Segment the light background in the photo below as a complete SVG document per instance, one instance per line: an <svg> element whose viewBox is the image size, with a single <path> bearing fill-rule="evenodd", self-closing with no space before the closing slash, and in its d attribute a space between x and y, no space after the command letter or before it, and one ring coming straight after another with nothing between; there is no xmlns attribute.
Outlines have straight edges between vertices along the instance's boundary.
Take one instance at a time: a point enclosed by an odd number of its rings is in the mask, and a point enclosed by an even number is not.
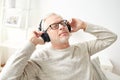
<svg viewBox="0 0 120 80"><path fill-rule="evenodd" d="M26 36L27 35L23 36L29 28L29 27L33 27L38 26L39 23L42 18L47 14L53 12L57 13L68 19L72 17L78 18L87 22L89 22L95 24L101 25L111 30L117 34L118 36L118 38L116 42L111 46L103 51L100 52L100 54L104 54L104 56L106 56L110 58L114 66L114 72L120 75L120 38L119 39L120 35L120 0L16 0L16 5L15 3L14 7L22 9L23 11L21 12L22 16L21 22L20 29L12 28L3 28L6 27L2 24L2 20L3 14L4 13L0 12L0 42L4 41L7 39L8 39L12 40L13 38L17 40L15 41L19 40L18 41L22 39L22 42L25 38ZM87 40L89 40L93 38L94 37L87 34L85 34L80 31L72 35L70 42L73 43L80 41ZM0 0L0 4L2 5L4 4L2 4L4 0ZM0 11L4 11L1 5L0 7ZM10 0L5 0L8 1L12 1ZM79 35L79 39L78 37ZM15 35L15 38L14 37Z"/></svg>

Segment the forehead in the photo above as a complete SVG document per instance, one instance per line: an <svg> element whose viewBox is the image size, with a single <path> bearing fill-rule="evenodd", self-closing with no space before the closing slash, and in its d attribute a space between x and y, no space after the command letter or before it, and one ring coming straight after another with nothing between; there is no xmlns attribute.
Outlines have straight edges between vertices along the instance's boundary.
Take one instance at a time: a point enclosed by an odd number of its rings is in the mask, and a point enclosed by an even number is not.
<svg viewBox="0 0 120 80"><path fill-rule="evenodd" d="M47 17L46 16L45 23L47 25L48 25L59 22L64 19L59 15L55 14L52 14L50 15Z"/></svg>

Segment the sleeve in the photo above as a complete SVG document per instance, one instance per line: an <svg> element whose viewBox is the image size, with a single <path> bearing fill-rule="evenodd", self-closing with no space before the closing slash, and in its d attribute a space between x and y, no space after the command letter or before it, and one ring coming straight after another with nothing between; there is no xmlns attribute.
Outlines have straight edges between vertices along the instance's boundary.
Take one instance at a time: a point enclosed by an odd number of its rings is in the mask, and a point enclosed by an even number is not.
<svg viewBox="0 0 120 80"><path fill-rule="evenodd" d="M33 73L34 75L37 71L33 69L36 69L38 67L32 62L28 61L31 55L35 49L35 48L34 44L33 44L29 42L25 45L24 46L24 47L20 49L14 54L9 58L5 66L0 74L0 80L28 80L33 77L34 77ZM36 68L32 68L35 67L36 67Z"/></svg>
<svg viewBox="0 0 120 80"><path fill-rule="evenodd" d="M95 53L100 51L106 48L116 41L117 37L117 35L111 31L107 29L102 27L102 26L90 24L91 23L87 23L87 26L85 32L89 33L95 36L96 38L97 39L86 42L87 47L89 55L91 55L95 54Z"/></svg>

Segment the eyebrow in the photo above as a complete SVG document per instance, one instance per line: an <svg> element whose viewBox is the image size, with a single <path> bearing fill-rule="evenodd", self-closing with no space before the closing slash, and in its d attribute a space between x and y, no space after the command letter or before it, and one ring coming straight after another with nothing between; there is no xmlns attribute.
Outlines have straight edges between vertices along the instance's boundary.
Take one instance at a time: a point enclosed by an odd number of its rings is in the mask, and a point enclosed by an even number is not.
<svg viewBox="0 0 120 80"><path fill-rule="evenodd" d="M64 19L60 21L55 23L50 24L50 25L57 24L63 21L64 21Z"/></svg>

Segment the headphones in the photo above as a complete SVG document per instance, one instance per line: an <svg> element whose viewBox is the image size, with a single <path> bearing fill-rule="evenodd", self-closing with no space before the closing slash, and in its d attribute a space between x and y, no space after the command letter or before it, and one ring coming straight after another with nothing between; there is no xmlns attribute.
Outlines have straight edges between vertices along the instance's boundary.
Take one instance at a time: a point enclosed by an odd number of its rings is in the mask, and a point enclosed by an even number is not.
<svg viewBox="0 0 120 80"><path fill-rule="evenodd" d="M50 42L50 38L47 32L47 30L44 30L46 31L42 31L45 32L40 36L43 38L44 42ZM43 20L41 20L39 26L38 30L39 29L41 32L42 30L42 26L43 28L42 24ZM66 26L67 25L69 32L71 32L71 27L67 22Z"/></svg>

